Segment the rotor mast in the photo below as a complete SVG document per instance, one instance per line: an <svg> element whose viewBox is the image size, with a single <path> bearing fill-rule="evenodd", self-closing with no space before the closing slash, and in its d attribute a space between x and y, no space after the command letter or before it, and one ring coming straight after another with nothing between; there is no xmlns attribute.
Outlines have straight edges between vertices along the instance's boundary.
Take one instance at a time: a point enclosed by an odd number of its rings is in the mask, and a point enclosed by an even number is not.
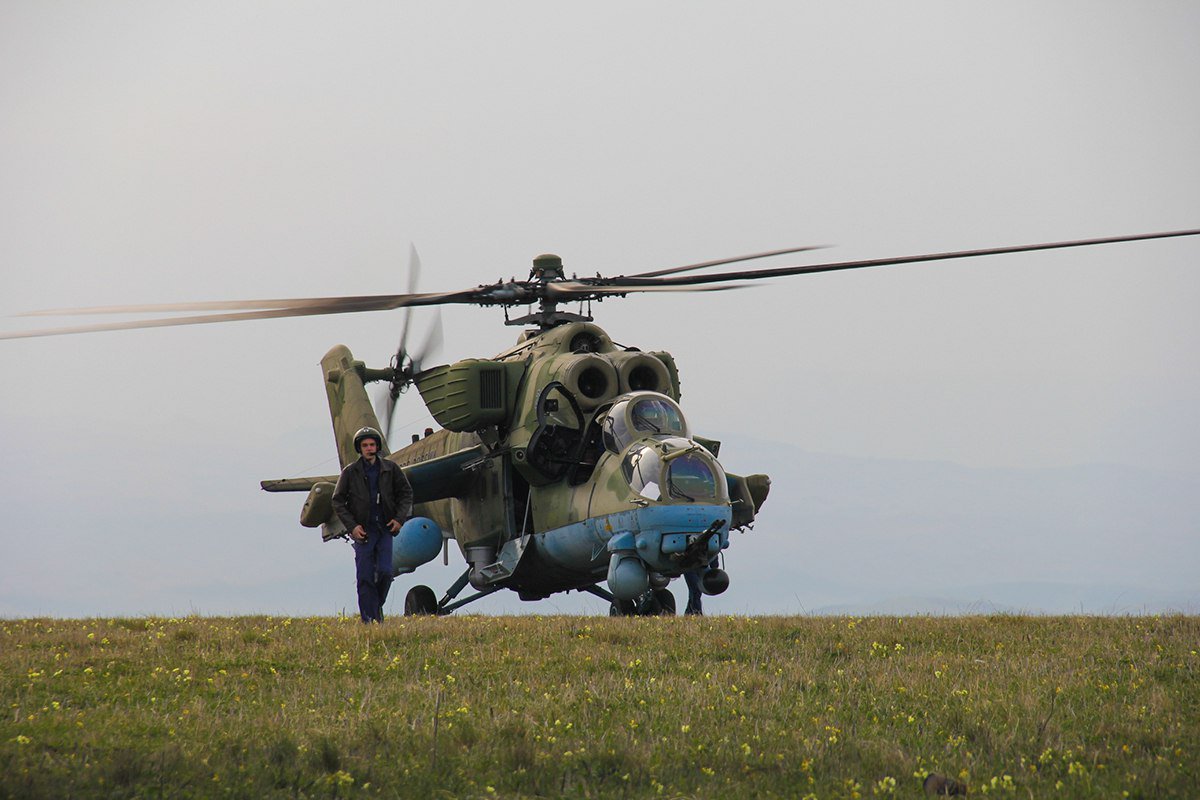
<svg viewBox="0 0 1200 800"><path fill-rule="evenodd" d="M558 303L546 289L551 283L566 281L561 257L554 254L542 254L533 259L529 287L538 303L538 311L514 319L506 319L505 324L512 326L536 325L540 332L545 332L559 325L576 322L593 320L593 316L558 310Z"/></svg>

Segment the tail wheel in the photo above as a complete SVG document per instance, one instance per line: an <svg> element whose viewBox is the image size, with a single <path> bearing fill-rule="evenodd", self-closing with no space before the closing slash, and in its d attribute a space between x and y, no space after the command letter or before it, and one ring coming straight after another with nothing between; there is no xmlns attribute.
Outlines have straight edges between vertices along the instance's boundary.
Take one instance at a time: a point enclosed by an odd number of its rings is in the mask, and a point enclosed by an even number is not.
<svg viewBox="0 0 1200 800"><path fill-rule="evenodd" d="M433 615L437 613L438 605L436 595L430 587L423 585L417 585L410 589L405 597L404 610L405 616L416 616Z"/></svg>

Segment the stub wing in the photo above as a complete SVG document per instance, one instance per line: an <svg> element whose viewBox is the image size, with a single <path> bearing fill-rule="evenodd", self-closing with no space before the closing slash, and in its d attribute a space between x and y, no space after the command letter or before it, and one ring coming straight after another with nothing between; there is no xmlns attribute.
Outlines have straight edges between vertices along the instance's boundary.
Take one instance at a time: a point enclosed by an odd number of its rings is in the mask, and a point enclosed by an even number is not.
<svg viewBox="0 0 1200 800"><path fill-rule="evenodd" d="M405 475L413 489L413 505L460 496L471 489L473 478L473 467L482 463L486 456L486 449L480 445L459 450L455 452L402 466ZM260 482L261 489L271 492L309 492L299 517L303 527L322 528L322 538L327 541L343 535L345 531L333 511L332 498L338 475L265 480Z"/></svg>
<svg viewBox="0 0 1200 800"><path fill-rule="evenodd" d="M462 496L471 489L474 478L474 467L481 465L487 456L486 448L481 444L434 458L403 465L402 468L413 489L415 504ZM404 450L396 454L398 460L403 457Z"/></svg>
<svg viewBox="0 0 1200 800"><path fill-rule="evenodd" d="M328 476L261 480L260 485L263 490L270 492L289 492L310 491L317 483L331 483L336 485L339 475Z"/></svg>
<svg viewBox="0 0 1200 800"><path fill-rule="evenodd" d="M472 476L472 465L480 463L486 456L485 447L478 445L434 458L401 466L413 489L414 494L413 503L417 504L459 496L470 487ZM260 482L261 489L270 492L310 492L319 484L326 483L336 485L338 475L264 480Z"/></svg>

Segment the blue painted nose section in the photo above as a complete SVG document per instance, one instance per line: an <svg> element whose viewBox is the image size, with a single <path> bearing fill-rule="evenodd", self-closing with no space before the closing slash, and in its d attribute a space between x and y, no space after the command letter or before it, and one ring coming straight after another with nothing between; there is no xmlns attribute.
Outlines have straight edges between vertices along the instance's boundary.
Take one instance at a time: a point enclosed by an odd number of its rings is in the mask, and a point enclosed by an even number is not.
<svg viewBox="0 0 1200 800"><path fill-rule="evenodd" d="M728 544L728 529L732 514L729 506L690 504L686 505L654 505L582 521L537 535L539 549L551 560L575 570L606 570L610 564L610 555L620 554L622 559L635 555L651 571L677 575L687 568L683 556L689 545L717 522L720 530L707 541L704 563Z"/></svg>
<svg viewBox="0 0 1200 800"><path fill-rule="evenodd" d="M693 565L685 562L685 554L691 549L692 561L698 555L695 551L705 533L717 525L717 532L706 540L701 557L705 563L728 544L728 528L732 516L730 508L726 506L689 505L685 506L661 506L638 509L631 529L611 539L607 545L611 553L627 549L629 545L620 540L627 536L632 540L633 550L650 570L671 573Z"/></svg>

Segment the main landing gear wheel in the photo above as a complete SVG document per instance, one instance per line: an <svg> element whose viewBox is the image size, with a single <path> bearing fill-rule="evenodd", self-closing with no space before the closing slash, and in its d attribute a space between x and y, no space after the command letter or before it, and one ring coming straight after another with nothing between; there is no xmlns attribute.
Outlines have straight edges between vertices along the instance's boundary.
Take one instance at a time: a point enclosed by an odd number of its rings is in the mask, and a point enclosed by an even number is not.
<svg viewBox="0 0 1200 800"><path fill-rule="evenodd" d="M665 616L674 616L677 612L676 600L672 592L666 588L655 589L652 594L654 602L657 606L657 611L649 612L645 612Z"/></svg>
<svg viewBox="0 0 1200 800"><path fill-rule="evenodd" d="M610 606L609 613L610 617L627 616L633 616L637 614L637 605L635 601L621 600L614 600Z"/></svg>
<svg viewBox="0 0 1200 800"><path fill-rule="evenodd" d="M615 600L610 606L609 615L614 617L619 616L674 616L676 612L676 602L673 594L667 589L663 588L650 591L636 600Z"/></svg>
<svg viewBox="0 0 1200 800"><path fill-rule="evenodd" d="M405 616L420 616L437 614L438 605L436 595L430 587L423 585L417 585L410 589L405 597L404 610Z"/></svg>

